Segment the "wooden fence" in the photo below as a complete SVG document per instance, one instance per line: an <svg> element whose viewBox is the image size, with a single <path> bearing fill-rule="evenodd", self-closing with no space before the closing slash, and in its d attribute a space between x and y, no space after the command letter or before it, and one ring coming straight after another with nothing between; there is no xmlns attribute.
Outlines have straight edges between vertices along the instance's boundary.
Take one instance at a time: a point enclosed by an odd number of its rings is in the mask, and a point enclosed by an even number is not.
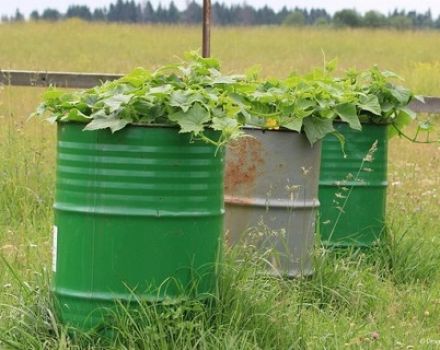
<svg viewBox="0 0 440 350"><path fill-rule="evenodd" d="M45 87L51 85L64 88L90 88L97 85L101 82L115 80L122 76L118 74L92 73L53 72L43 71L2 70L0 70L0 84L14 86L26 86ZM425 96L425 104L418 101L413 101L410 106L416 113L431 113L440 114L440 97Z"/></svg>

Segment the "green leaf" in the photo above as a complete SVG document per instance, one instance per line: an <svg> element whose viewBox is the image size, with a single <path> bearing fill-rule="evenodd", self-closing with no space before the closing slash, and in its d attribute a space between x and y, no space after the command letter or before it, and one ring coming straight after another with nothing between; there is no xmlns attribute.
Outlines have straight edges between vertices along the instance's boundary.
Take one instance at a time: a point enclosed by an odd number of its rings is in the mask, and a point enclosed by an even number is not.
<svg viewBox="0 0 440 350"><path fill-rule="evenodd" d="M158 87L152 87L148 92L148 94L155 95L160 95L165 96L169 94L173 89L172 85L168 84L164 84L166 85L156 86Z"/></svg>
<svg viewBox="0 0 440 350"><path fill-rule="evenodd" d="M390 88L390 92L400 103L405 105L408 104L411 97L412 96L410 90L407 89L403 87L396 87L391 89Z"/></svg>
<svg viewBox="0 0 440 350"><path fill-rule="evenodd" d="M354 104L348 103L343 103L345 104L340 104L336 106L336 112L340 119L348 123L351 128L356 130L360 130L362 129L357 112L356 107Z"/></svg>
<svg viewBox="0 0 440 350"><path fill-rule="evenodd" d="M226 117L221 118L217 117L214 117L212 121L212 125L211 127L215 130L234 129L238 127L239 125L237 120L232 118Z"/></svg>
<svg viewBox="0 0 440 350"><path fill-rule="evenodd" d="M261 74L262 69L261 65L254 65L246 70L245 73L246 80L257 80L259 75Z"/></svg>
<svg viewBox="0 0 440 350"><path fill-rule="evenodd" d="M335 130L333 126L333 120L328 119L314 118L306 118L303 120L304 130L309 141L312 145L323 138L328 134L334 132Z"/></svg>
<svg viewBox="0 0 440 350"><path fill-rule="evenodd" d="M409 115L403 112L400 112L392 122L392 124L388 129L388 137L390 138L400 134L400 131L406 126L411 123L412 119Z"/></svg>
<svg viewBox="0 0 440 350"><path fill-rule="evenodd" d="M44 102L45 101L47 104L56 103L61 97L62 96L66 94L64 92L53 87L50 87L43 95Z"/></svg>
<svg viewBox="0 0 440 350"><path fill-rule="evenodd" d="M187 93L183 91L179 90L178 91L174 91L171 93L169 102L170 106L179 107L183 107L181 106L187 105L188 97Z"/></svg>
<svg viewBox="0 0 440 350"><path fill-rule="evenodd" d="M200 93L198 92L194 92L196 93L191 93L188 97L188 103L190 104L194 104L192 103L198 102L203 105L205 104L205 100L204 96Z"/></svg>
<svg viewBox="0 0 440 350"><path fill-rule="evenodd" d="M47 121L51 124L55 124L57 122L58 118L58 116L49 116L51 117L47 117L46 120Z"/></svg>
<svg viewBox="0 0 440 350"><path fill-rule="evenodd" d="M110 128L112 132L113 133L123 128L128 124L130 123L130 121L125 119L121 119L114 117L110 118L102 118L94 119L89 123L86 126L83 130L88 131Z"/></svg>
<svg viewBox="0 0 440 350"><path fill-rule="evenodd" d="M136 87L138 87L144 84L147 80L151 78L151 73L147 70L141 67L137 67L139 68L136 68L131 72L119 80L122 82L128 83Z"/></svg>
<svg viewBox="0 0 440 350"><path fill-rule="evenodd" d="M301 109L308 110L306 109L311 109L316 106L316 102L308 99L301 99L295 102L295 107L297 107Z"/></svg>
<svg viewBox="0 0 440 350"><path fill-rule="evenodd" d="M389 101L384 101L381 105L382 113L386 114L387 113L392 112L395 107L395 105Z"/></svg>
<svg viewBox="0 0 440 350"><path fill-rule="evenodd" d="M117 94L115 95L107 98L103 100L104 105L109 108L109 112L111 113L121 108L121 106L129 102L131 98L131 96L129 95Z"/></svg>
<svg viewBox="0 0 440 350"><path fill-rule="evenodd" d="M406 114L407 115L413 120L415 120L417 118L417 114L412 110L408 107L402 107L404 108L400 108L400 110L401 112Z"/></svg>
<svg viewBox="0 0 440 350"><path fill-rule="evenodd" d="M433 122L429 120L423 120L425 121L421 121L418 126L420 130L424 131L425 132L429 132L433 130L434 126Z"/></svg>
<svg viewBox="0 0 440 350"><path fill-rule="evenodd" d="M346 141L344 135L338 131L336 130L330 134L337 138L339 142L341 147L341 151L345 159L347 156L347 155L345 151L345 145Z"/></svg>
<svg viewBox="0 0 440 350"><path fill-rule="evenodd" d="M193 133L196 135L204 130L204 124L210 121L210 115L208 111L199 104L198 103L193 106L186 112L181 111L174 113L169 116L169 119L176 122L180 127L180 132L185 133Z"/></svg>
<svg viewBox="0 0 440 350"><path fill-rule="evenodd" d="M358 105L361 110L370 112L376 115L380 116L382 112L380 104L377 96L373 95L361 95L359 99L359 103Z"/></svg>
<svg viewBox="0 0 440 350"><path fill-rule="evenodd" d="M272 93L268 92L255 91L255 92L251 94L251 97L257 101L264 104L267 104L276 102L278 96Z"/></svg>
<svg viewBox="0 0 440 350"><path fill-rule="evenodd" d="M61 118L62 121L69 121L84 122L89 121L92 117L84 114L77 109L76 108L72 108L67 115Z"/></svg>
<svg viewBox="0 0 440 350"><path fill-rule="evenodd" d="M290 117L292 118L288 118L286 122L282 122L281 121L280 126L285 128L291 130L295 131L300 132L303 124L303 120L304 119L300 118Z"/></svg>
<svg viewBox="0 0 440 350"><path fill-rule="evenodd" d="M386 71L382 71L382 75L387 78L392 78L402 80L404 79L395 73L391 71L385 70Z"/></svg>
<svg viewBox="0 0 440 350"><path fill-rule="evenodd" d="M225 117L220 118L215 116L212 120L212 126L211 124L212 129L220 131L223 131L227 138L232 139L233 139L237 138L243 134L244 133L240 130L240 126L237 120L238 119Z"/></svg>
<svg viewBox="0 0 440 350"><path fill-rule="evenodd" d="M235 77L231 76L220 76L216 78L212 81L212 84L235 84L237 81Z"/></svg>
<svg viewBox="0 0 440 350"><path fill-rule="evenodd" d="M30 117L38 117L43 116L46 112L47 108L46 103L43 102L38 105L36 111L32 113Z"/></svg>
<svg viewBox="0 0 440 350"><path fill-rule="evenodd" d="M425 103L425 99L424 96L418 95L414 95L413 98L418 101L422 103Z"/></svg>

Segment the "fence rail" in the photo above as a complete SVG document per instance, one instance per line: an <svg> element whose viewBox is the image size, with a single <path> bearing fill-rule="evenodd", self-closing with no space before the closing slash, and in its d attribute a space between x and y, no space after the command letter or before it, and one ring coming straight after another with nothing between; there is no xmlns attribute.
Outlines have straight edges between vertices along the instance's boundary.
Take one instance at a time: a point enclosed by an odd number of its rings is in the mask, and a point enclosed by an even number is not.
<svg viewBox="0 0 440 350"><path fill-rule="evenodd" d="M64 88L90 88L99 84L105 81L111 81L119 78L123 75L117 74L95 73L56 72L42 71L5 70L0 70L0 84L15 86L24 86L45 87L51 85ZM416 113L433 113L440 114L440 97L425 96L425 103L418 101L413 101L410 106Z"/></svg>
<svg viewBox="0 0 440 350"><path fill-rule="evenodd" d="M97 85L102 82L114 80L119 78L122 76L117 74L93 73L54 72L42 71L3 70L0 70L0 84L15 86L30 86L43 87L52 85L65 88L90 88Z"/></svg>

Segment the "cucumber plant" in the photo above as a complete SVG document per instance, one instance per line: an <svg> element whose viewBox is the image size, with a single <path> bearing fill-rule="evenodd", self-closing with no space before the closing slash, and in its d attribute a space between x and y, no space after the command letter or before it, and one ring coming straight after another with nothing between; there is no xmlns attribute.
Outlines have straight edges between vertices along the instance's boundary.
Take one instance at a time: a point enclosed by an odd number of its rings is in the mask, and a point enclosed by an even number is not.
<svg viewBox="0 0 440 350"><path fill-rule="evenodd" d="M194 139L201 139L219 146L243 135L243 127L248 126L266 129L286 129L304 133L312 145L328 134L333 133L340 138L333 126L336 119L345 122L353 129L361 129L361 119L367 117L376 121L386 122L391 121L400 127L415 115L407 106L415 96L407 89L392 84L387 80L396 77L393 73L380 71L376 68L363 72L349 71L341 77L334 77L335 62L331 61L322 68L303 75L292 74L285 79L259 79L257 70L252 69L242 75L225 75L221 73L219 62L213 58L203 58L191 51L180 63L164 66L154 71L138 68L121 78L84 91L66 92L51 87L44 95L44 100L33 115L44 116L51 122L85 122L84 130L110 129L113 133L129 125L156 125L177 127L181 133L190 133ZM217 130L220 136L217 140L205 133L209 129Z"/></svg>

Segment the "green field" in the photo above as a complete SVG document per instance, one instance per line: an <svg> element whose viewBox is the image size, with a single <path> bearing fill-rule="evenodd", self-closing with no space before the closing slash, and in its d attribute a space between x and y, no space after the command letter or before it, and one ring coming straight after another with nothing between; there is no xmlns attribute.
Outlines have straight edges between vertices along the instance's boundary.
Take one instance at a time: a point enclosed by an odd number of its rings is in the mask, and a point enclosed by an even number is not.
<svg viewBox="0 0 440 350"><path fill-rule="evenodd" d="M91 348L141 349L437 349L440 345L440 144L420 145L395 138L390 143L388 210L389 237L381 247L359 253L349 252L338 256L322 249L316 249L316 274L310 279L288 281L270 280L255 274L255 268L262 260L248 247L227 251L219 301L214 306L192 303L164 312L148 311L140 322L133 323L128 316L121 316L115 326L116 337L107 344L102 338L81 336L72 340L53 317L49 296L52 209L55 163L55 128L38 120L26 120L40 99L44 89L4 87L0 92L0 348L35 349L83 349ZM338 57L341 68L355 67L363 68L376 64L406 77L406 84L420 94L440 96L440 33L428 31L394 31L295 29L276 27L213 28L212 53L220 58L225 71L238 73L255 64L261 65L265 76L283 76L292 71L304 72L323 63L323 51L327 59ZM137 66L153 67L174 61L186 51L200 48L200 28L184 27L89 24L72 21L54 24L38 23L0 25L0 68L124 73ZM245 264L233 264L237 252L248 257Z"/></svg>

